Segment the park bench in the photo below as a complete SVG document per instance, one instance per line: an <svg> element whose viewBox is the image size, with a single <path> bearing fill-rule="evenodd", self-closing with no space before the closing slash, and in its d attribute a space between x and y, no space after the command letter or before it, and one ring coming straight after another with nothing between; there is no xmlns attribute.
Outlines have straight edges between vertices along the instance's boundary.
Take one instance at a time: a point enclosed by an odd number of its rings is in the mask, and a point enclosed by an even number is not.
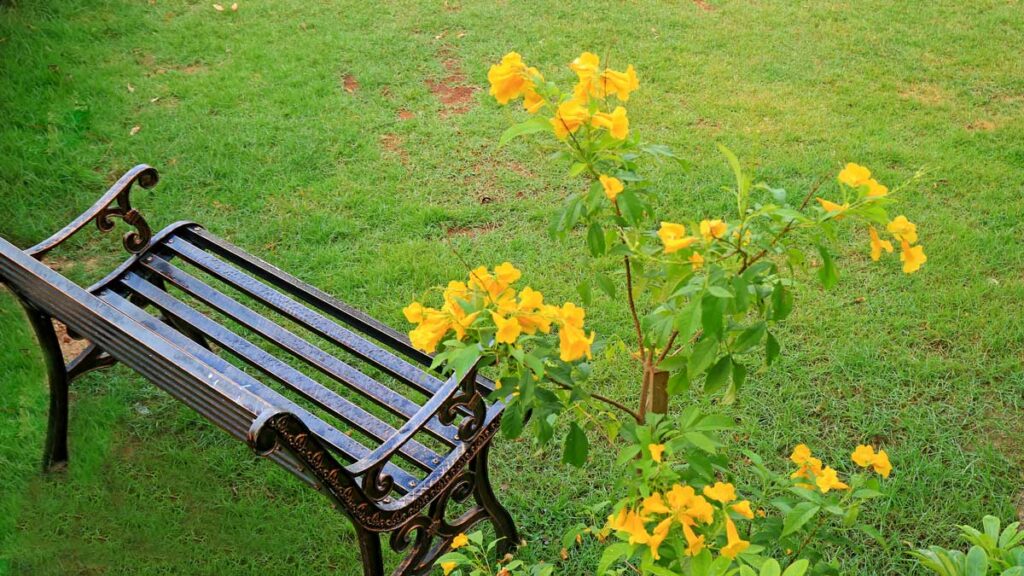
<svg viewBox="0 0 1024 576"><path fill-rule="evenodd" d="M404 555L393 575L425 575L458 534L485 519L494 524L503 554L519 542L514 523L493 493L488 476L488 449L500 422L503 404L485 402L495 385L475 371L444 378L429 369L432 357L412 348L403 334L212 234L193 222L178 222L154 235L129 198L133 183L149 189L157 183L157 170L143 164L127 172L88 210L49 239L23 251L0 237L0 280L20 299L42 348L47 365L51 398L44 464L47 470L67 465L68 384L86 372L121 362L208 420L323 493L353 521L365 576L384 574L381 535L390 533L390 547ZM133 227L122 240L131 257L92 287L82 288L41 262L44 255L93 221L104 233L114 228L114 217ZM85 349L65 363L52 320L62 322L71 336L89 342Z"/></svg>

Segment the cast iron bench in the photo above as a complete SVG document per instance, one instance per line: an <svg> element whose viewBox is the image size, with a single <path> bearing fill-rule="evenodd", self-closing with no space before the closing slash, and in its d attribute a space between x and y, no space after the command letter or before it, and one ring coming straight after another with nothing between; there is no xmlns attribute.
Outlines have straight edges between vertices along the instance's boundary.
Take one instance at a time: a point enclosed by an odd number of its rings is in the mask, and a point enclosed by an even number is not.
<svg viewBox="0 0 1024 576"><path fill-rule="evenodd" d="M0 280L20 298L46 356L51 397L44 465L47 469L67 465L68 385L82 374L120 361L213 423L322 492L351 518L361 550L364 575L384 574L380 535L391 532L390 547L405 554L394 575L425 575L455 536L487 518L502 539L501 554L519 543L514 522L492 492L487 466L489 444L499 426L503 404L483 401L495 385L475 372L444 379L429 369L431 357L412 348L405 336L352 307L213 235L193 222L179 222L154 235L128 197L134 183L149 189L157 183L157 170L143 164L127 172L98 202L54 236L25 251L0 238ZM132 256L102 280L85 290L42 263L42 257L92 221L104 232L113 229L115 217L134 227L122 241ZM90 344L66 365L52 320L63 322L71 335ZM451 502L466 502L457 518L448 517Z"/></svg>

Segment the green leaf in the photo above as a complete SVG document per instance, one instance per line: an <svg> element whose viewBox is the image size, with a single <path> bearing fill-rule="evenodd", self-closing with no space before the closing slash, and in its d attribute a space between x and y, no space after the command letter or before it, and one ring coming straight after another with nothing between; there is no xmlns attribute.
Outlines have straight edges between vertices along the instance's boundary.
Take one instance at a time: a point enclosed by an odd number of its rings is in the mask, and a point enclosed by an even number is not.
<svg viewBox="0 0 1024 576"><path fill-rule="evenodd" d="M791 312L793 307L793 297L785 288L783 284L780 282L775 284L772 294L772 319L776 321L784 320Z"/></svg>
<svg viewBox="0 0 1024 576"><path fill-rule="evenodd" d="M717 355L718 349L718 342L712 338L702 338L694 347L693 351L689 358L687 369L690 378L695 378L705 370L713 362Z"/></svg>
<svg viewBox="0 0 1024 576"><path fill-rule="evenodd" d="M582 467L586 462L589 446L588 440L586 435L576 422L571 422L570 429L565 441L563 457L563 462L578 467Z"/></svg>
<svg viewBox="0 0 1024 576"><path fill-rule="evenodd" d="M809 568L809 559L800 559L791 564L783 573L782 576L803 576Z"/></svg>
<svg viewBox="0 0 1024 576"><path fill-rule="evenodd" d="M610 298L615 299L616 289L614 282L606 275L599 273L596 276L596 281L600 289Z"/></svg>
<svg viewBox="0 0 1024 576"><path fill-rule="evenodd" d="M969 551L966 557L965 570L965 576L986 576L988 571L989 561L987 554L982 546L974 545Z"/></svg>
<svg viewBox="0 0 1024 576"><path fill-rule="evenodd" d="M718 444L703 432L691 431L684 433L684 438L698 448L712 454L716 452Z"/></svg>
<svg viewBox="0 0 1024 576"><path fill-rule="evenodd" d="M820 506L814 504L809 502L800 502L788 513L784 516L782 536L784 537L799 530L819 512Z"/></svg>
<svg viewBox="0 0 1024 576"><path fill-rule="evenodd" d="M723 325L724 303L722 299L709 296L705 296L701 301L701 319L705 337L709 336L717 340L721 340Z"/></svg>
<svg viewBox="0 0 1024 576"><path fill-rule="evenodd" d="M760 576L780 576L781 568L778 562L774 559L769 559L762 564L759 572Z"/></svg>
<svg viewBox="0 0 1024 576"><path fill-rule="evenodd" d="M499 139L498 147L502 147L510 141L518 137L529 134L543 131L552 130L549 119L538 116L512 126L505 130Z"/></svg>
<svg viewBox="0 0 1024 576"><path fill-rule="evenodd" d="M606 574L608 570L614 563L627 557L631 554L632 546L625 542L618 542L606 547L601 556L598 566L597 574L602 576Z"/></svg>
<svg viewBox="0 0 1024 576"><path fill-rule="evenodd" d="M736 339L732 348L733 352L737 354L743 353L753 348L759 344L766 331L766 326L764 322L759 322L744 330Z"/></svg>
<svg viewBox="0 0 1024 576"><path fill-rule="evenodd" d="M503 434L506 438L513 439L520 437L524 424L524 420L521 403L513 403L507 407L502 415L501 424L501 429Z"/></svg>
<svg viewBox="0 0 1024 576"><path fill-rule="evenodd" d="M598 222L592 222L588 229L587 238L587 242L592 256L597 257L603 255L606 249L604 231Z"/></svg>
<svg viewBox="0 0 1024 576"><path fill-rule="evenodd" d="M626 190L617 195L616 202L626 220L631 224L637 224L642 218L644 210L643 204L633 191Z"/></svg>
<svg viewBox="0 0 1024 576"><path fill-rule="evenodd" d="M578 294L579 294L583 304L588 307L592 304L592 291L590 286L588 282L585 280L578 285L577 290Z"/></svg>
<svg viewBox="0 0 1024 576"><path fill-rule="evenodd" d="M830 289L838 283L839 276L838 271L828 250L824 245L818 244L818 250L822 260L822 265L818 271L818 276L822 284L826 289Z"/></svg>
<svg viewBox="0 0 1024 576"><path fill-rule="evenodd" d="M728 382L732 366L732 359L730 355L724 356L708 371L704 389L705 394L712 394L718 391Z"/></svg>
<svg viewBox="0 0 1024 576"><path fill-rule="evenodd" d="M709 286L708 291L710 294L718 298L729 299L734 298L734 294L724 287L713 285L714 286Z"/></svg>
<svg viewBox="0 0 1024 576"><path fill-rule="evenodd" d="M735 402L739 394L745 383L747 375L747 368L742 364L734 361L732 373L732 383L727 390L723 402L727 404L731 404Z"/></svg>
<svg viewBox="0 0 1024 576"><path fill-rule="evenodd" d="M667 385L668 394L673 395L682 394L688 391L690 387L690 382L687 371L686 366L684 365L670 375Z"/></svg>
<svg viewBox="0 0 1024 576"><path fill-rule="evenodd" d="M779 343L774 336L768 331L765 345L766 359L767 365L771 365L779 355L780 351L780 347Z"/></svg>

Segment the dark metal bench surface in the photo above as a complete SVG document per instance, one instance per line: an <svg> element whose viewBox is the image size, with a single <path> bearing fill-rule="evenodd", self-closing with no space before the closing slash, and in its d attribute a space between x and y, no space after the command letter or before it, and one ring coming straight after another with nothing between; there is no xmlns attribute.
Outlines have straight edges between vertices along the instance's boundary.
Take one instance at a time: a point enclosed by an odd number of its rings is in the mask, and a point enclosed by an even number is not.
<svg viewBox="0 0 1024 576"><path fill-rule="evenodd" d="M80 375L121 361L212 422L325 494L350 517L357 530L365 575L383 574L379 533L391 532L391 547L408 553L393 574L425 574L455 536L481 520L490 519L508 550L519 541L511 518L495 498L487 474L487 450L501 418L502 404L483 401L495 385L474 371L445 378L428 369L433 358L412 348L403 334L190 222L177 223L154 235L128 199L133 183L149 188L157 182L156 170L142 164L127 173L95 205L54 236L24 252L0 238L0 279L20 297L46 354L51 386L50 425L44 461L48 468L67 462L67 386ZM123 237L131 258L89 289L80 288L40 262L41 257L94 220L102 232L112 230L114 216L136 228ZM91 343L65 366L51 319L66 323L69 332ZM445 517L449 501L464 501L472 495L476 504L454 521Z"/></svg>

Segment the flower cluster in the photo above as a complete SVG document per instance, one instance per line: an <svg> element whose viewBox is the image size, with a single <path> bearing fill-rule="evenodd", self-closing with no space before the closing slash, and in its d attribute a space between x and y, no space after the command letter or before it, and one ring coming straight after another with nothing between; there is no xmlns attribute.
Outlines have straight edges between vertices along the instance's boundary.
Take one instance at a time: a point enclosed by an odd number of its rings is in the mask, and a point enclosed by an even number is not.
<svg viewBox="0 0 1024 576"><path fill-rule="evenodd" d="M851 457L854 463L863 468L871 467L875 472L884 478L888 478L892 470L891 463L885 450L878 450L877 454L871 445L858 445Z"/></svg>
<svg viewBox="0 0 1024 576"><path fill-rule="evenodd" d="M728 483L717 482L713 485L705 486L700 494L691 486L675 483L666 493L655 492L635 507L623 507L619 512L608 517L607 524L608 529L621 533L628 539L629 544L643 544L649 546L652 558L656 560L660 559L659 548L668 536L674 526L678 525L687 544L684 551L687 556L695 556L708 546L708 539L721 532L723 526L726 538L725 545L720 548L720 554L732 559L749 547L750 542L740 537L733 516L754 519L754 513L748 500L738 500L734 486Z"/></svg>
<svg viewBox="0 0 1024 576"><path fill-rule="evenodd" d="M582 127L606 131L613 139L624 140L629 134L629 122L626 109L620 105L609 111L602 111L597 104L613 96L623 102L628 101L630 94L639 88L639 81L632 65L621 71L601 67L599 56L585 51L568 66L576 73L578 81L571 94L563 96L555 89L542 87L543 77L537 69L526 65L518 53L510 52L504 56L499 64L492 65L488 74L490 92L501 105L522 97L525 109L532 115L549 106L553 111L550 121L550 126L557 137L564 140Z"/></svg>
<svg viewBox="0 0 1024 576"><path fill-rule="evenodd" d="M708 248L713 243L725 237L729 226L722 219L702 220L699 225L700 238L691 235L687 235L685 225L676 223L662 221L657 234L663 246L663 253L667 255L680 251L690 249L684 253L693 270L698 270L705 264L705 258L695 245L699 242L703 242L703 247Z"/></svg>
<svg viewBox="0 0 1024 576"><path fill-rule="evenodd" d="M853 204L866 205L880 201L889 195L889 188L879 183L868 168L855 163L848 163L838 175L839 182L857 194ZM916 225L908 220L905 216L900 215L887 222L886 229L901 246L900 259L903 263L903 271L908 274L917 271L927 260L923 246L915 245L918 240ZM893 253L894 249L891 241L882 239L874 226L868 226L870 244L870 255L873 261L879 261L883 251ZM848 198L841 205L822 198L816 198L826 214L837 220L842 219L851 208L851 202Z"/></svg>
<svg viewBox="0 0 1024 576"><path fill-rule="evenodd" d="M563 361L570 362L591 356L591 346L596 336L592 331L588 336L584 329L585 310L568 301L560 307L545 303L543 294L527 286L518 292L513 286L523 274L511 264L506 262L490 270L482 266L471 271L467 282L451 281L443 291L443 305L438 309L427 307L416 300L403 309L406 319L417 326L408 333L413 347L432 354L446 335L451 334L461 342L472 332L485 345L491 338L495 344L516 345L522 335L551 334L553 326L558 328L560 356Z"/></svg>

